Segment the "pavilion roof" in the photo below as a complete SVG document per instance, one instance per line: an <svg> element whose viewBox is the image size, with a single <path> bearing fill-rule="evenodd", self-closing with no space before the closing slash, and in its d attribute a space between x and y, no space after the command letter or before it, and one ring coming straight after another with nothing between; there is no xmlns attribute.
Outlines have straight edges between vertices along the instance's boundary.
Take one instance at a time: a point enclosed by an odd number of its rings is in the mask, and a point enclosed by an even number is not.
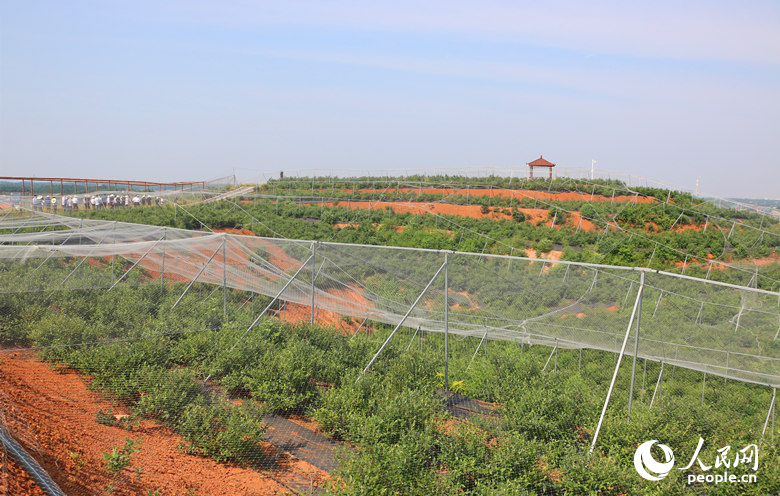
<svg viewBox="0 0 780 496"><path fill-rule="evenodd" d="M540 157L540 158L528 163L527 164L527 165L532 166L538 166L553 167L556 165L546 160L541 156Z"/></svg>

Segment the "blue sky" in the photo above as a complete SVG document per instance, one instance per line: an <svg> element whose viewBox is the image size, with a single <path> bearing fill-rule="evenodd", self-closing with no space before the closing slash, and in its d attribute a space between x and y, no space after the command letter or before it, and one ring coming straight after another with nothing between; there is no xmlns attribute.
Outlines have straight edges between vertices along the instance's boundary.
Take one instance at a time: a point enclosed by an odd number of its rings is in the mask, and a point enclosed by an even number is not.
<svg viewBox="0 0 780 496"><path fill-rule="evenodd" d="M70 1L0 0L0 175L77 176L161 180L208 179L236 172L244 178L284 170L323 168L363 170L437 167L519 167L542 154L563 167L588 167L594 158L599 168L645 176L691 189L700 175L702 191L727 196L780 197L780 2L638 2L398 1L390 2L328 1Z"/></svg>

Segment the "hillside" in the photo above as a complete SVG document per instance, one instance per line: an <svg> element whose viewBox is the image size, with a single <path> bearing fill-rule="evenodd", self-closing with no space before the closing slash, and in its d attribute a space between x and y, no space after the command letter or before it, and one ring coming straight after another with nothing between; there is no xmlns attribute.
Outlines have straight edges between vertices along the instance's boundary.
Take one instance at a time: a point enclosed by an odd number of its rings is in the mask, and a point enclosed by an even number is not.
<svg viewBox="0 0 780 496"><path fill-rule="evenodd" d="M268 181L252 195L210 205L192 204L183 209L157 209L141 212L129 210L79 212L79 216L199 229L237 228L250 230L262 236L454 250L461 251L534 256L615 265L640 266L683 272L688 275L744 284L756 284L767 289L780 288L780 267L776 262L780 249L780 221L753 211L725 208L677 191L636 187L630 189L619 181L545 180L513 180L502 178L428 177L385 180L366 178L341 179L325 178L300 178Z"/></svg>

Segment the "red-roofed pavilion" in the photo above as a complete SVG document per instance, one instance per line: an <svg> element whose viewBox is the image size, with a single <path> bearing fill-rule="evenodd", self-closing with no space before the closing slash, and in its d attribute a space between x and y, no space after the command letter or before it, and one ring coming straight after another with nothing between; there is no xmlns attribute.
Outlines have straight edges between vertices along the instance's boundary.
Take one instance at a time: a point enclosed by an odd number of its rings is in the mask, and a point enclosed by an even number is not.
<svg viewBox="0 0 780 496"><path fill-rule="evenodd" d="M526 164L529 166L529 178L533 178L533 171L534 167L547 167L549 170L549 178L552 179L552 168L556 165L546 160L540 155L540 158Z"/></svg>

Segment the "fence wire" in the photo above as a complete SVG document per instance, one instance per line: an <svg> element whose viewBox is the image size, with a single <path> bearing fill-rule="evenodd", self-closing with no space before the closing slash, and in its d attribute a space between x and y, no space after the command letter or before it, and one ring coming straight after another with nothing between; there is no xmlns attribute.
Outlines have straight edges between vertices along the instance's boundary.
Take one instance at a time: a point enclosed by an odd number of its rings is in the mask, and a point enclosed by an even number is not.
<svg viewBox="0 0 780 496"><path fill-rule="evenodd" d="M701 400L716 401L715 378L774 388L780 385L780 293L652 270L495 255L265 238L64 217L46 213L11 210L0 219L0 314L3 381L11 393L0 396L2 422L29 451L43 451L43 467L63 466L70 477L59 481L67 494L93 494L84 480L98 479L105 493L136 494L151 487L184 494L187 477L155 473L155 450L170 440L156 437L152 419L182 436L185 441L163 453L184 452L262 469L238 473L237 494L255 488L306 493L321 491L336 465L348 433L329 437L307 430L302 414L315 396L338 402L326 392L343 383L371 389L416 375L445 389L474 394L474 388L483 387L488 401L502 398L486 381L463 387L457 383L503 367L517 367L508 356L543 371L590 374L600 387L608 383L611 370L596 370L587 359L621 352L639 361L636 393L628 393L628 375L620 374L617 395L660 406L670 369L685 378L702 376ZM101 446L99 453L75 449L70 435L37 426L56 424L60 401L89 404L93 410L72 415L113 428L109 439L86 431L70 433ZM24 404L22 378L52 372L37 356L52 364L62 385L29 384L44 395L38 408ZM303 327L265 327L263 314L293 323L326 323L348 337L344 340ZM88 375L94 388L106 392L107 401L75 387L80 378L73 370ZM491 406L483 401L453 413L485 416ZM348 373L325 364L324 354L332 354ZM642 285L637 325L628 325ZM505 363L492 362L487 350L500 349ZM413 350L428 358L419 363L403 357ZM350 421L319 418L321 425L346 425ZM95 464L109 468L109 473L94 471ZM381 359L368 369L372 355ZM278 366L282 354L289 368ZM41 439L52 449L40 450ZM449 366L449 379L439 376ZM230 426L243 425L238 435Z"/></svg>

